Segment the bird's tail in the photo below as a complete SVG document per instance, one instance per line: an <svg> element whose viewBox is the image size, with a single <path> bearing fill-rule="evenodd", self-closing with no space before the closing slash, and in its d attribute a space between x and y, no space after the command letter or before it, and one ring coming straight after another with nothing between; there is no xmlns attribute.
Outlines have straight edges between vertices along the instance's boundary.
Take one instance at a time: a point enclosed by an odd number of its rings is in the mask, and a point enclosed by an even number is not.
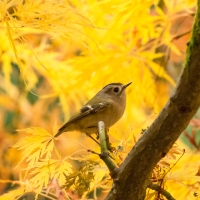
<svg viewBox="0 0 200 200"><path fill-rule="evenodd" d="M69 130L68 123L65 124L59 129L57 133L54 137L57 137L64 132L70 131Z"/></svg>
<svg viewBox="0 0 200 200"><path fill-rule="evenodd" d="M59 135L63 133L63 132L60 128L57 133L54 137L58 137Z"/></svg>

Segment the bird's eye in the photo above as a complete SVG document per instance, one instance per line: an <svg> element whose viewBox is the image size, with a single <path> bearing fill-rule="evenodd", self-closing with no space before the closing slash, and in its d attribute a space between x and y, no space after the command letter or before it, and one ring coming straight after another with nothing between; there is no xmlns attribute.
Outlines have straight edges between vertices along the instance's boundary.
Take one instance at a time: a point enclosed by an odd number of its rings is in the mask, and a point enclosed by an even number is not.
<svg viewBox="0 0 200 200"><path fill-rule="evenodd" d="M113 91L116 93L119 92L119 88L117 87L115 87Z"/></svg>

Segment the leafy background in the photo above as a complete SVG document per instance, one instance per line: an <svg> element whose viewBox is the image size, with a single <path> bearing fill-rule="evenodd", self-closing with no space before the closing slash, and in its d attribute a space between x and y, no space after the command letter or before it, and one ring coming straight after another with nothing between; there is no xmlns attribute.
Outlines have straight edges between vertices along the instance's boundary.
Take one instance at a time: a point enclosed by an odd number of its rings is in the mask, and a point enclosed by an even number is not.
<svg viewBox="0 0 200 200"><path fill-rule="evenodd" d="M83 134L77 132L65 133L56 140L52 140L52 136L60 126L88 100L104 86L112 82L133 83L127 90L127 106L125 114L119 122L111 128L109 133L111 142L119 151L114 155L117 166L124 160L127 154L143 132L156 118L172 92L183 67L187 43L190 37L197 2L189 0L153 1L155 0L138 1L106 0L101 1L91 0L85 1L73 0L69 1L37 0L33 1L11 0L5 0L0 2L0 119L0 195L0 199L13 199L20 196L29 191L33 191L39 194L45 189L60 199L67 198L77 199L82 198L103 199L110 188L112 183L105 165L100 161L99 157L88 152L88 148L99 153L99 147ZM198 199L199 187L199 130L200 124L198 112L194 119L168 154L156 167L152 175L152 180L161 185L177 199ZM158 192L147 190L147 199L162 198ZM61 186L65 186L60 194Z"/></svg>

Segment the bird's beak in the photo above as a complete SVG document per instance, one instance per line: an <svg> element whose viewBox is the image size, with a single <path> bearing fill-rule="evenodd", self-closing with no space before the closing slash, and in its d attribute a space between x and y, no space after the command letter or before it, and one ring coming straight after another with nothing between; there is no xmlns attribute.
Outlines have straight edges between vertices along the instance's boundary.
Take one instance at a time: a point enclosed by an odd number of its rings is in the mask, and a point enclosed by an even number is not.
<svg viewBox="0 0 200 200"><path fill-rule="evenodd" d="M129 83L123 86L123 89L127 88L132 82Z"/></svg>

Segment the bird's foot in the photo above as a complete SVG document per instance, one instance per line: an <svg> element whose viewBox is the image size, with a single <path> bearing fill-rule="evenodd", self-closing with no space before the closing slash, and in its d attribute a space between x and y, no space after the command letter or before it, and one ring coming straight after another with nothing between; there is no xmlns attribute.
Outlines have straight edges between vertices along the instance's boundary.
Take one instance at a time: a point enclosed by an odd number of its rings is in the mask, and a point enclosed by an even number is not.
<svg viewBox="0 0 200 200"><path fill-rule="evenodd" d="M116 148L112 146L112 145L109 141L107 144L108 151L110 151L112 153L116 151Z"/></svg>
<svg viewBox="0 0 200 200"><path fill-rule="evenodd" d="M96 139L99 140L99 131L98 131L94 134L96 134ZM109 133L109 128L105 128L105 133L107 136L108 131Z"/></svg>
<svg viewBox="0 0 200 200"><path fill-rule="evenodd" d="M107 133L108 133L109 129L106 129L106 140L107 148L112 154L115 150L116 152L116 148L112 146L112 145L109 141L109 137Z"/></svg>

